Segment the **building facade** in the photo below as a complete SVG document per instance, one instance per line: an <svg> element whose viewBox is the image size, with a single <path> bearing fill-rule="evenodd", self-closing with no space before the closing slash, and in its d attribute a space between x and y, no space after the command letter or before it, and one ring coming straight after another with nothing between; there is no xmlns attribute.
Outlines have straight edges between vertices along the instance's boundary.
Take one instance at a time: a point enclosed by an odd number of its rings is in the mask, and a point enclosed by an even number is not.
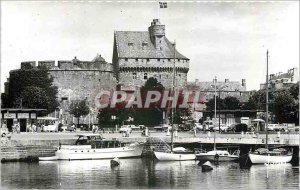
<svg viewBox="0 0 300 190"><path fill-rule="evenodd" d="M293 68L291 69L290 69L285 73L280 72L276 74L270 74L269 77L269 89L273 91L283 88L287 88L296 83L299 81L299 75L298 68ZM266 83L262 83L261 85L260 83L260 89L265 89L266 87Z"/></svg>
<svg viewBox="0 0 300 190"><path fill-rule="evenodd" d="M114 36L113 55L113 59L112 61L115 74L117 80L122 89L135 89L144 85L148 78L153 77L155 78L167 88L172 86L173 72L174 63L176 75L175 84L177 86L186 86L187 82L187 74L189 70L189 59L178 52L173 44L169 41L165 35L165 25L162 25L158 19L153 19L150 26L147 31L115 31Z"/></svg>

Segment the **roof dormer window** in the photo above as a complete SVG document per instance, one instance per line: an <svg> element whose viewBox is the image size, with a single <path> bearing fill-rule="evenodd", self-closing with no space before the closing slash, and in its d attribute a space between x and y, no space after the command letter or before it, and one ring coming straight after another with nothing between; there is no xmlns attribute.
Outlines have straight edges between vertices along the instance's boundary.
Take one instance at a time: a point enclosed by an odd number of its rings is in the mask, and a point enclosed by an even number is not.
<svg viewBox="0 0 300 190"><path fill-rule="evenodd" d="M128 46L133 46L135 44L131 42L130 43L129 41Z"/></svg>
<svg viewBox="0 0 300 190"><path fill-rule="evenodd" d="M142 42L142 46L144 47L149 45L148 44L147 42Z"/></svg>

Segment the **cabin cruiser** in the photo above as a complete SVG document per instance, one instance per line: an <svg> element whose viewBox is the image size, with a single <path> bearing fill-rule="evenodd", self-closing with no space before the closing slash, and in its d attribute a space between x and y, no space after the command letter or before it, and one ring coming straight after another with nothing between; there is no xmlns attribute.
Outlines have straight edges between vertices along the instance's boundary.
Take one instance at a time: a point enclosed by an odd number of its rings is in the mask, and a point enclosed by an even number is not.
<svg viewBox="0 0 300 190"><path fill-rule="evenodd" d="M79 134L77 140L74 145L60 145L55 153L55 156L49 157L39 157L39 160L74 160L97 159L112 159L116 157L119 158L140 157L142 152L143 146L144 145L136 143L130 144L121 142L117 140L113 140L103 139L100 134Z"/></svg>
<svg viewBox="0 0 300 190"><path fill-rule="evenodd" d="M233 154L230 154L228 151L224 150L211 150L213 151L203 152L197 153L196 156L199 161L218 161L222 162L231 161L235 161L239 159L239 157L240 151L238 150L234 151Z"/></svg>

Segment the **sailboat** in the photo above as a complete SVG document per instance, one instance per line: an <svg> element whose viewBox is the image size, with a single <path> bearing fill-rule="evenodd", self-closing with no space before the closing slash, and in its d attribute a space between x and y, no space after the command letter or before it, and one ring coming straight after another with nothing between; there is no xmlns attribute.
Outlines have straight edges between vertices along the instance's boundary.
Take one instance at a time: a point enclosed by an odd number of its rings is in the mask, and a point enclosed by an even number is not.
<svg viewBox="0 0 300 190"><path fill-rule="evenodd" d="M196 158L196 157L195 153L188 151L181 147L173 148L174 128L174 124L173 120L174 116L174 111L172 106L172 112L171 131L171 143L170 150L163 152L154 151L154 153L156 157L159 161L176 161L191 160L195 160ZM175 71L176 53L176 45L174 42L174 59L173 70L172 89L173 95L175 95Z"/></svg>
<svg viewBox="0 0 300 190"><path fill-rule="evenodd" d="M214 132L214 149L211 151L205 152L201 152L196 154L196 158L200 161L234 161L238 159L240 151L238 150L234 151L234 153L232 154L225 150L217 150L216 147L216 132ZM215 93L215 115L214 122L215 124L217 120L216 119L216 84L217 78L215 77L214 83Z"/></svg>
<svg viewBox="0 0 300 190"><path fill-rule="evenodd" d="M267 66L266 85L266 112L265 125L266 139L265 148L260 148L254 151L249 153L249 157L252 163L255 164L260 164L279 163L286 163L291 161L292 159L292 153L283 148L281 148L270 150L268 147L268 132L267 128L268 124L268 61L269 53L267 49Z"/></svg>

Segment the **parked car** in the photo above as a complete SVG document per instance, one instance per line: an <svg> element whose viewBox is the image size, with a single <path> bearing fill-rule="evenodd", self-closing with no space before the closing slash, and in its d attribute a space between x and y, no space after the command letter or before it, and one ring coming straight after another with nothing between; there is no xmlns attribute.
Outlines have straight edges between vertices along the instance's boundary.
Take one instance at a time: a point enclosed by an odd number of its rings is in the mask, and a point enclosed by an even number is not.
<svg viewBox="0 0 300 190"><path fill-rule="evenodd" d="M75 132L76 131L76 127L73 123L73 125L68 125L66 129L66 131Z"/></svg>
<svg viewBox="0 0 300 190"><path fill-rule="evenodd" d="M58 132L58 124L50 124L43 126L43 131L46 132Z"/></svg>
<svg viewBox="0 0 300 190"><path fill-rule="evenodd" d="M239 123L237 124L232 124L229 126L228 126L226 131L229 132L229 131L236 132L240 132L244 131L245 132L249 131L248 129L248 125L244 123Z"/></svg>
<svg viewBox="0 0 300 190"><path fill-rule="evenodd" d="M169 128L169 132L172 128L173 127L167 124L162 124L158 126L155 126L154 129L160 131L165 131L166 132Z"/></svg>
<svg viewBox="0 0 300 190"><path fill-rule="evenodd" d="M235 125L237 124L232 124L227 127L227 132L231 131L234 132L235 130Z"/></svg>
<svg viewBox="0 0 300 190"><path fill-rule="evenodd" d="M212 120L208 120L210 121L204 121L203 124L203 130L208 130L213 131L213 129L214 125Z"/></svg>
<svg viewBox="0 0 300 190"><path fill-rule="evenodd" d="M202 125L199 123L195 123L196 130L201 131L203 130L203 125Z"/></svg>
<svg viewBox="0 0 300 190"><path fill-rule="evenodd" d="M241 124L236 124L235 126L235 130L233 131L238 132L243 132L241 131L245 132L248 131L248 125L243 123L239 123Z"/></svg>
<svg viewBox="0 0 300 190"><path fill-rule="evenodd" d="M226 126L223 124L221 124L220 127L221 132L227 132L228 126ZM219 126L216 126L212 129L214 129L214 131L219 131Z"/></svg>
<svg viewBox="0 0 300 190"><path fill-rule="evenodd" d="M119 129L119 133L127 133L127 132L131 133L132 132L131 125L125 125L121 126L121 128Z"/></svg>
<svg viewBox="0 0 300 190"><path fill-rule="evenodd" d="M140 130L144 130L146 126L144 125L138 125L138 126Z"/></svg>

